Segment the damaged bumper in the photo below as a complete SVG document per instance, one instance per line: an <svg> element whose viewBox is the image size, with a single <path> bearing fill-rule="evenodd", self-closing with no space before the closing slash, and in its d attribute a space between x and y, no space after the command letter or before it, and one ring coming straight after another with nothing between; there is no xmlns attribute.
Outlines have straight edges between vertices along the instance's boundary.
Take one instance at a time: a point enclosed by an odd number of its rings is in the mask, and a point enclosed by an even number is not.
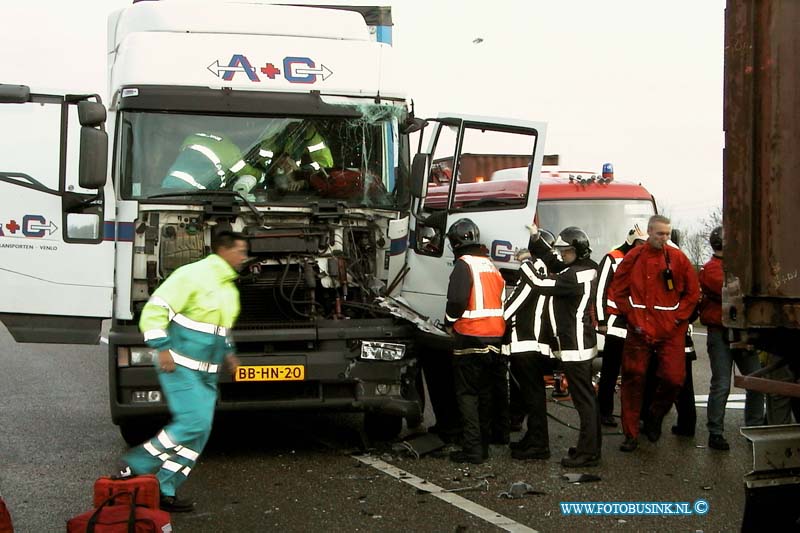
<svg viewBox="0 0 800 533"><path fill-rule="evenodd" d="M395 323L368 324L355 322L344 329L340 322L333 328L321 327L295 331L293 339L276 339L273 331L246 331L237 342L242 349L238 355L242 369L252 377L257 369L284 368L302 369L302 379L283 379L261 372L266 378L243 381L227 373L219 375L217 412L248 411L364 411L404 417L410 420L422 420L422 404L417 388L418 368L412 345L413 327ZM164 415L169 413L162 394L149 394L160 389L156 371L150 366L126 366L117 364L117 347L142 345L143 340L137 331L113 332L108 336L111 355L110 374L112 419L116 423L133 418ZM394 361L360 359L360 343L362 339L387 341L404 344L407 348L405 358ZM272 348L272 353L251 353L255 342ZM141 401L142 397L156 401Z"/></svg>

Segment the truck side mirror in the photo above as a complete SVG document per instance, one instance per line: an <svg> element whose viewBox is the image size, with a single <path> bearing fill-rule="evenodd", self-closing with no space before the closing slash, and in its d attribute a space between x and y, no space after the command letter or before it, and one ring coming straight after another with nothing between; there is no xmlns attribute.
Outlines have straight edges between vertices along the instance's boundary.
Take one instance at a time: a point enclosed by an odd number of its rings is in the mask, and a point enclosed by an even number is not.
<svg viewBox="0 0 800 533"><path fill-rule="evenodd" d="M429 167L429 160L430 156L427 154L416 154L412 163L411 174L411 194L416 198L425 198L427 190L426 174Z"/></svg>
<svg viewBox="0 0 800 533"><path fill-rule="evenodd" d="M101 103L89 101L82 101L78 103L78 116L81 126L96 127L100 127L104 125L106 118L106 109Z"/></svg>
<svg viewBox="0 0 800 533"><path fill-rule="evenodd" d="M30 99L30 89L28 86L20 85L0 84L0 103L27 103Z"/></svg>
<svg viewBox="0 0 800 533"><path fill-rule="evenodd" d="M409 116L407 120L402 124L401 124L399 129L401 134L407 135L415 132L420 131L425 128L429 124L426 120L419 118Z"/></svg>
<svg viewBox="0 0 800 533"><path fill-rule="evenodd" d="M101 103L89 101L80 101L78 105L78 115L81 126L80 138L79 181L79 187L87 189L100 189L106 181L108 150L108 135L102 128L106 119L106 109Z"/></svg>

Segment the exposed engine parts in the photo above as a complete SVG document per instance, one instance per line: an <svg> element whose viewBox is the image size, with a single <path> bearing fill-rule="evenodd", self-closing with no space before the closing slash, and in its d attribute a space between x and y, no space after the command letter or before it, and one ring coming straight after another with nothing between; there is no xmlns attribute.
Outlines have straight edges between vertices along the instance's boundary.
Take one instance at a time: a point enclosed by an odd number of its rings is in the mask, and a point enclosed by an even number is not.
<svg viewBox="0 0 800 533"><path fill-rule="evenodd" d="M137 233L145 246L136 246L134 265L134 297L144 303L155 286L181 265L198 260L208 253L211 233L220 227L231 228L245 235L249 243L250 259L240 274L239 285L242 308L238 327L261 327L279 323L283 326L306 323L318 319L334 319L388 316L389 312L374 301L386 292L390 252L387 234L388 220L368 218L360 214L331 216L316 220L305 214L274 220L265 220L263 224L242 227L225 219L203 221L202 217L161 212L149 214L137 223Z"/></svg>

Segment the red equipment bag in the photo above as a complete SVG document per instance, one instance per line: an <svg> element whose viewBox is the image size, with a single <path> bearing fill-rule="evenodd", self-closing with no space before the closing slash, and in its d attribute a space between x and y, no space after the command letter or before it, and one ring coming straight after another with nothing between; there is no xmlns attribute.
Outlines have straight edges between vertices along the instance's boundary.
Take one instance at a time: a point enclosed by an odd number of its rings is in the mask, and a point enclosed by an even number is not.
<svg viewBox="0 0 800 533"><path fill-rule="evenodd" d="M137 495L135 491L127 494L127 503L123 505L113 505L112 502L126 493L117 493L106 500L96 509L74 517L67 522L67 533L171 533L172 529L169 513L136 505Z"/></svg>
<svg viewBox="0 0 800 533"><path fill-rule="evenodd" d="M118 495L123 497L112 501L111 505L123 504L128 502L131 494L136 494L136 505L143 506L156 510L160 509L160 487L157 478L153 475L142 475L118 480L108 477L102 477L96 480L94 487L93 507L98 508L108 499Z"/></svg>
<svg viewBox="0 0 800 533"><path fill-rule="evenodd" d="M13 525L12 523L10 514L5 504L4 500L0 497L0 533L14 533Z"/></svg>

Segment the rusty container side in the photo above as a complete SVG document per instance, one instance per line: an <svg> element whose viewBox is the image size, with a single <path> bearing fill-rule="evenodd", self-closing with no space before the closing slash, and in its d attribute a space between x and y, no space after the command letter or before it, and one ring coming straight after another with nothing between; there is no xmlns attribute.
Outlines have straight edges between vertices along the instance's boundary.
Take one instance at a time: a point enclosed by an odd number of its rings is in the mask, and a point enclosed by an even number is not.
<svg viewBox="0 0 800 533"><path fill-rule="evenodd" d="M797 232L800 227L800 30L800 2L793 0L728 0L725 19L724 127L726 137L723 163L724 181L725 263L727 283L724 299L723 318L728 326L742 329L772 327L800 328L800 239Z"/></svg>
<svg viewBox="0 0 800 533"><path fill-rule="evenodd" d="M504 154L462 154L460 158L459 167L460 182L474 182L481 178L479 181L489 181L493 173L499 170L511 168L526 167L530 164L531 156Z"/></svg>

